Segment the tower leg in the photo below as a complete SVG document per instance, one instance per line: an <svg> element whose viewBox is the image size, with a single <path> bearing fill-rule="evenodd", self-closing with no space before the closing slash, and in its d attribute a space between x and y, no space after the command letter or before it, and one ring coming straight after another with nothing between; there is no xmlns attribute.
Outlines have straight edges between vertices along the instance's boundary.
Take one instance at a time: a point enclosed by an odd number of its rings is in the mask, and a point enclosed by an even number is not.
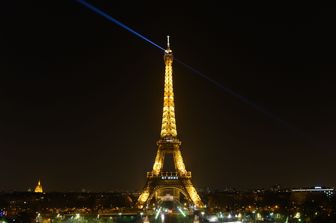
<svg viewBox="0 0 336 223"><path fill-rule="evenodd" d="M190 179L182 179L170 181L164 180L158 180L148 179L144 188L138 199L137 204L136 202L136 207L141 209L145 207L152 199L159 190L166 188L171 188L174 190L179 191L186 197L189 202L194 204L197 208L201 208L204 206L199 196Z"/></svg>
<svg viewBox="0 0 336 223"><path fill-rule="evenodd" d="M162 169L164 161L164 152L160 149L158 149L157 153L153 167L153 174L158 175Z"/></svg>
<svg viewBox="0 0 336 223"><path fill-rule="evenodd" d="M201 208L204 206L203 201L202 203L201 199L196 190L192 184L190 180L188 180L188 181L185 185L186 190L192 201L196 207Z"/></svg>
<svg viewBox="0 0 336 223"><path fill-rule="evenodd" d="M178 149L175 149L174 154L173 152L174 160L175 169L177 169L179 173L183 174L182 175L186 173L187 172L183 160L181 153L182 152Z"/></svg>

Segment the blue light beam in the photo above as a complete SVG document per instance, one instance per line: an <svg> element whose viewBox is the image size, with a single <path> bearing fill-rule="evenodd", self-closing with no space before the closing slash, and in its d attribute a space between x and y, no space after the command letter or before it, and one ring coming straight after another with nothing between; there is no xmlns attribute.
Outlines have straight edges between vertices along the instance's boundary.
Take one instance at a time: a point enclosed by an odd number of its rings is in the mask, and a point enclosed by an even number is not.
<svg viewBox="0 0 336 223"><path fill-rule="evenodd" d="M176 58L174 58L175 61L184 66L191 71L201 77L205 79L227 93L239 99L239 100L252 107L256 110L271 118L292 131L297 133L301 132L298 129L292 126L287 122L270 112L259 106L245 97L239 94L215 80L209 77L196 69ZM84 0L75 0L87 8L100 15L110 21L121 27L147 42L156 47L162 51L165 51L165 49L144 36L126 25L120 22L116 19L109 15L105 12Z"/></svg>
<svg viewBox="0 0 336 223"><path fill-rule="evenodd" d="M75 0L80 3L84 6L96 13L102 16L108 20L125 29L135 35L146 41L156 47L163 51L165 51L165 49L160 46L147 38L143 35L137 32L126 25L120 22L105 12L96 7L89 3L84 0Z"/></svg>
<svg viewBox="0 0 336 223"><path fill-rule="evenodd" d="M256 110L262 113L268 117L273 119L285 127L289 129L294 132L299 132L299 130L291 125L289 123L270 112L253 102L247 98L237 93L228 87L209 77L204 74L198 70L194 68L180 60L176 58L174 58L174 60L185 67L190 70L194 73L205 79L219 88L231 95L237 98L241 101L250 106Z"/></svg>

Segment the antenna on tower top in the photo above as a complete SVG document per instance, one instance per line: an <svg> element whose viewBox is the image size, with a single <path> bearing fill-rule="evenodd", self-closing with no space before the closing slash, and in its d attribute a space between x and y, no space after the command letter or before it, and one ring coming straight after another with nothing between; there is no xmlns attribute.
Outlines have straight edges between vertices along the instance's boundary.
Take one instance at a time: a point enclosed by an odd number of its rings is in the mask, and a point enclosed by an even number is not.
<svg viewBox="0 0 336 223"><path fill-rule="evenodd" d="M171 36L167 35L167 49L170 49L170 44L169 37Z"/></svg>

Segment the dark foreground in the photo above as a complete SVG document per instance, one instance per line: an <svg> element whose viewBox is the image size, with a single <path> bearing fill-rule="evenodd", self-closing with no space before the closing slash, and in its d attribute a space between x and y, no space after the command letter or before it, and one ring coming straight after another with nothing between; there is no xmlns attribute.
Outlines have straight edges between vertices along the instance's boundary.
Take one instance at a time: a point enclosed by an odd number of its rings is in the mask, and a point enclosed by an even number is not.
<svg viewBox="0 0 336 223"><path fill-rule="evenodd" d="M336 198L334 194L285 191L255 191L247 192L225 191L218 191L214 192L201 193L202 199L207 205L206 209L194 212L186 211L185 217L178 213L172 214L165 212L158 214L155 220L155 214L133 208L133 206L138 194L134 193L32 193L24 192L0 193L0 222L72 222L108 222L133 223L142 222L159 223L220 222L296 222L336 223ZM198 215L196 221L194 214ZM185 210L191 210L186 206Z"/></svg>

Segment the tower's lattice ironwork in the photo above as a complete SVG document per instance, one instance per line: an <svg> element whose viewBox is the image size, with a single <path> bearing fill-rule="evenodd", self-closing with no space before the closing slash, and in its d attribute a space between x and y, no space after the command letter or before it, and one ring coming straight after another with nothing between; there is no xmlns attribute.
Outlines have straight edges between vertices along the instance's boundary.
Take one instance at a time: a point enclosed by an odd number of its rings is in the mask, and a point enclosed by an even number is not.
<svg viewBox="0 0 336 223"><path fill-rule="evenodd" d="M161 189L168 188L176 189L184 195L188 201L197 207L202 207L203 204L198 194L191 181L191 172L186 170L180 149L181 141L178 139L176 126L175 113L172 70L173 56L172 50L170 49L169 36L167 37L167 48L164 54L165 69L164 90L163 112L160 138L157 143L158 148L153 168L153 170L147 173L147 181L145 186L137 201L137 207L142 208L151 201L156 192ZM164 159L166 154L172 154L174 162L175 172L163 172Z"/></svg>

